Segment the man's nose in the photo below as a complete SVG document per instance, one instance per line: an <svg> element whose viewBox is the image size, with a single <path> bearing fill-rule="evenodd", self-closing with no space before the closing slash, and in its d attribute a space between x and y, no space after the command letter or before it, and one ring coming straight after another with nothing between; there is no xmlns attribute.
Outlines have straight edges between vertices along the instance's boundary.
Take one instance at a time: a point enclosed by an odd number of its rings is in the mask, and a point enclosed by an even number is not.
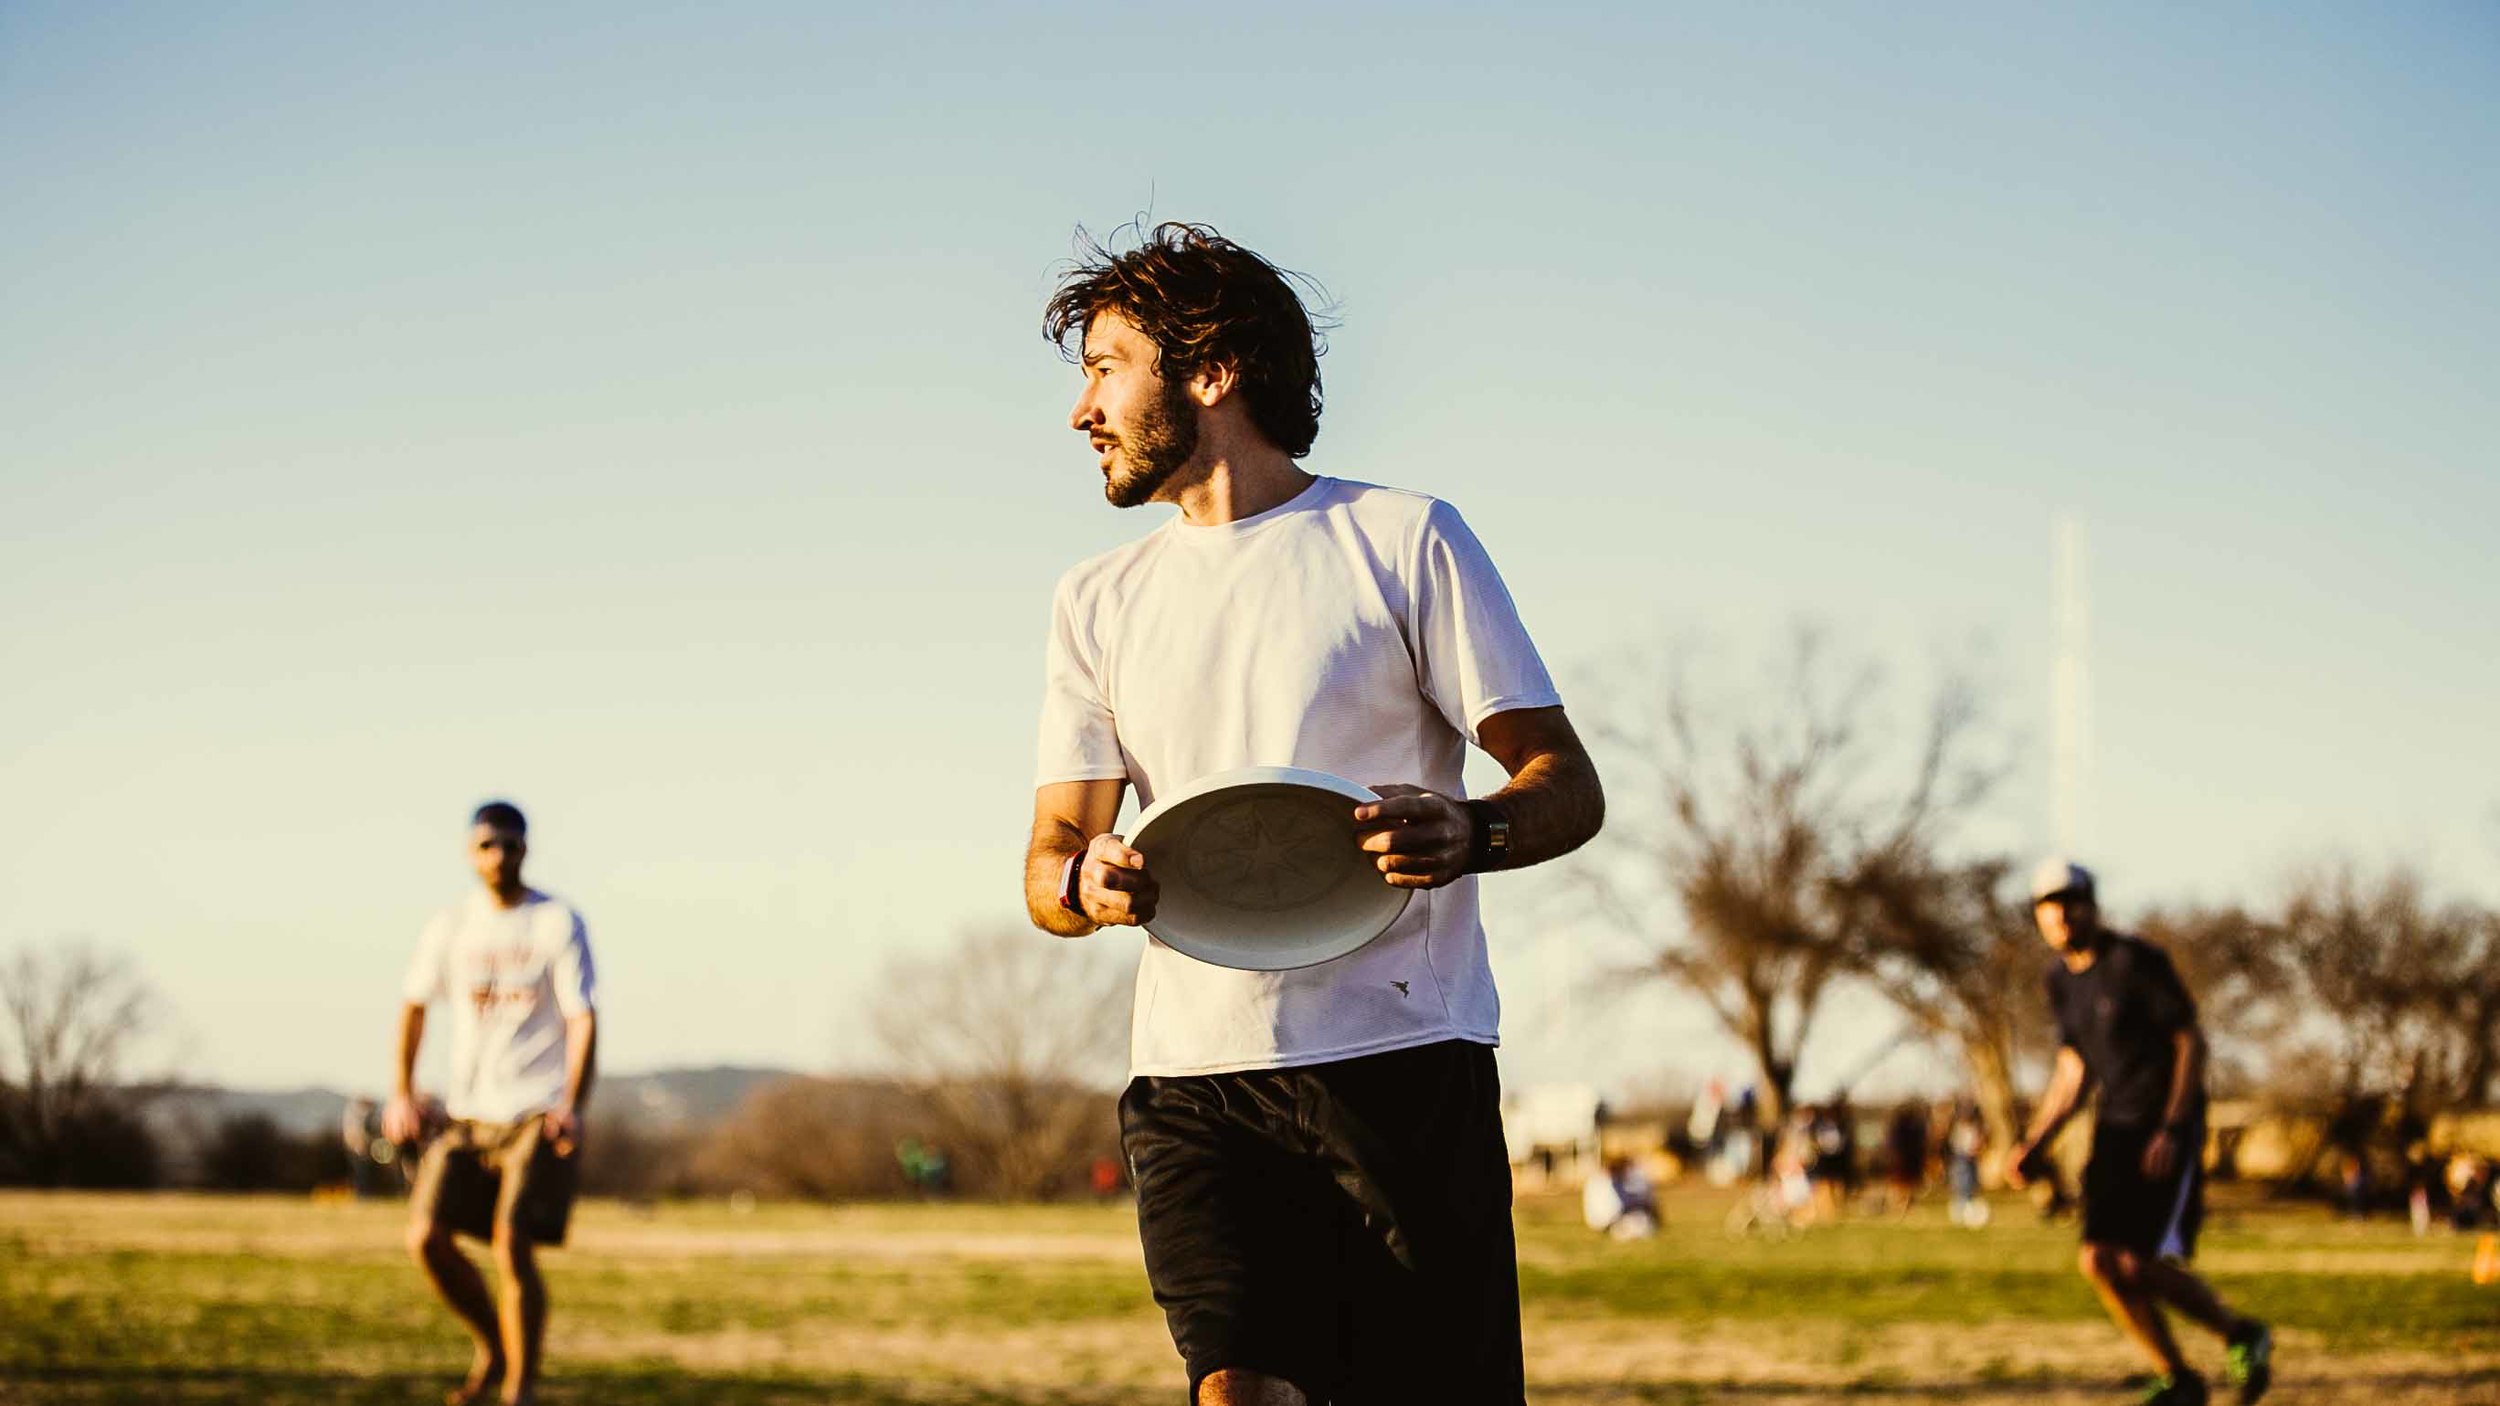
<svg viewBox="0 0 2500 1406"><path fill-rule="evenodd" d="M1099 411L1095 405L1092 391L1090 387L1079 396L1072 408L1069 421L1070 427L1080 432L1088 432L1099 420Z"/></svg>

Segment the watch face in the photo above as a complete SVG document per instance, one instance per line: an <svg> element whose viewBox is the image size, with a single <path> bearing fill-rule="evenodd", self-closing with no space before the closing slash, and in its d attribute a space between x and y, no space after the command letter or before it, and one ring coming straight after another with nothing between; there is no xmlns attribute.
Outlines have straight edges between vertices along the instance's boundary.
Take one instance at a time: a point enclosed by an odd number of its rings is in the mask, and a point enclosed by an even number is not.
<svg viewBox="0 0 2500 1406"><path fill-rule="evenodd" d="M1509 823L1505 820L1487 817L1485 821L1481 845L1480 866L1486 870L1500 869L1506 865L1510 840Z"/></svg>

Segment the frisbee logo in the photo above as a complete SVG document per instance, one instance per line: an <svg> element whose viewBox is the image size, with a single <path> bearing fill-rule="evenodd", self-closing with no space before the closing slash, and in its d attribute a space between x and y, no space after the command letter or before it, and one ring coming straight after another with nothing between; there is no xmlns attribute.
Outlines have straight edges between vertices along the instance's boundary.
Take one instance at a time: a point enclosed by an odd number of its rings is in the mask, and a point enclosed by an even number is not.
<svg viewBox="0 0 2500 1406"><path fill-rule="evenodd" d="M1307 815L1280 815L1249 801L1216 808L1199 821L1184 852L1190 880L1202 891L1231 906L1260 912L1297 907L1322 896L1343 877L1340 850L1352 844L1350 819L1344 832L1333 835Z"/></svg>

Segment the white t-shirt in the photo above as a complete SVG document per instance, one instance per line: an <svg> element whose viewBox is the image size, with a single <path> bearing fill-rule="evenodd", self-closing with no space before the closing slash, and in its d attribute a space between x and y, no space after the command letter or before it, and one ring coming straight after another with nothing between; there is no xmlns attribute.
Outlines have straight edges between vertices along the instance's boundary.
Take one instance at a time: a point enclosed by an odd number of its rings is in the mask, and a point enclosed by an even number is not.
<svg viewBox="0 0 2500 1406"><path fill-rule="evenodd" d="M1557 705L1560 700L1493 564L1454 508L1424 495L1322 477L1287 504L1233 523L1195 527L1176 517L1151 534L1072 568L1057 586L1048 652L1036 784L1125 777L1143 803L1205 775L1252 765L1288 765L1330 772L1363 784L1406 783L1461 796L1465 750L1483 719L1506 710ZM1310 1064L1445 1040L1498 1044L1498 1008L1472 876L1416 894L1395 926L1361 951L1316 967L1268 974L1202 964L1149 937L1138 977L1130 1053L1134 1074L1168 1075Z"/></svg>
<svg viewBox="0 0 2500 1406"><path fill-rule="evenodd" d="M445 1001L450 1007L452 1072L445 1102L451 1117L505 1123L560 1103L566 1083L565 1019L593 1010L594 968L583 919L569 904L532 890L516 908L504 909L482 888L427 923L403 985L404 998L414 1005Z"/></svg>

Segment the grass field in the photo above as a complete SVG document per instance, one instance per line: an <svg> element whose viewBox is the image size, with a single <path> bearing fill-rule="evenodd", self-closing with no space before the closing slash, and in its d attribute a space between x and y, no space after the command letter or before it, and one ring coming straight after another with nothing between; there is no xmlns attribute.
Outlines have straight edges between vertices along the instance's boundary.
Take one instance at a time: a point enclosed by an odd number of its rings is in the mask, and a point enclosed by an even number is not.
<svg viewBox="0 0 2500 1406"><path fill-rule="evenodd" d="M555 1309L545 1401L566 1406L780 1406L784 1403L1168 1403L1181 1399L1181 1375L1144 1281L1126 1207L671 1206L652 1211L594 1202L578 1211L572 1247L547 1257ZM2040 1405L2119 1400L2135 1365L2073 1271L2072 1228L2039 1226L2010 1203L1986 1232L1953 1230L1931 1206L1902 1223L1853 1223L1777 1244L1731 1241L1719 1227L1727 1195L1694 1189L1669 1197L1667 1231L1655 1242L1616 1245L1585 1234L1562 1203L1523 1205L1521 1258L1532 1397L1546 1403L1886 1401ZM0 1403L434 1403L467 1361L463 1341L400 1253L397 1205L317 1206L293 1199L0 1194ZM2360 1226L2223 1196L2199 1260L2225 1294L2278 1324L2282 1376L2272 1401L2388 1405L2500 1401L2500 1291L2468 1282L2469 1243L2381 1222Z"/></svg>

